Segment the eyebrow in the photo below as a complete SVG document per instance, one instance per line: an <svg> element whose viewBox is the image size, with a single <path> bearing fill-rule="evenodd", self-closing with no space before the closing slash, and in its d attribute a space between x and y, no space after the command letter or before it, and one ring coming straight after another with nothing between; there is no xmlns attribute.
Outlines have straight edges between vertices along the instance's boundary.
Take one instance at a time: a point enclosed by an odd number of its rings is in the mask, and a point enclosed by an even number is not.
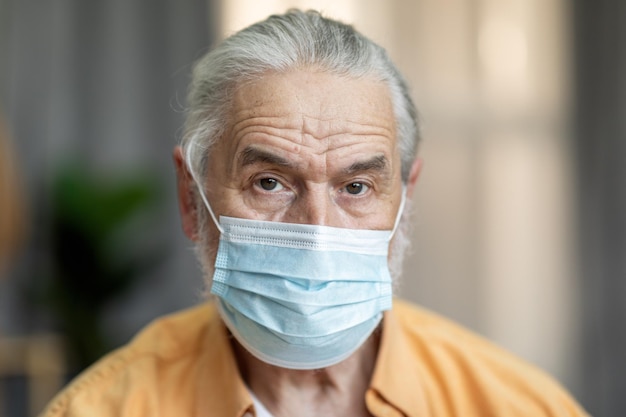
<svg viewBox="0 0 626 417"><path fill-rule="evenodd" d="M238 158L242 166L246 166L251 165L258 163L266 163L280 166L289 167L295 167L294 163L284 158L269 152L250 146L245 149L239 154Z"/></svg>
<svg viewBox="0 0 626 417"><path fill-rule="evenodd" d="M287 159L267 151L259 149L253 146L249 146L242 151L238 156L239 161L242 167L259 163L263 163L292 168L297 168L296 164ZM358 161L343 169L343 175L350 175L361 172L373 171L384 172L388 166L388 159L383 155L377 155L367 160Z"/></svg>
<svg viewBox="0 0 626 417"><path fill-rule="evenodd" d="M381 172L385 171L388 165L387 158L383 155L377 155L370 159L356 162L344 169L344 174L353 174L358 172L371 171L377 171Z"/></svg>

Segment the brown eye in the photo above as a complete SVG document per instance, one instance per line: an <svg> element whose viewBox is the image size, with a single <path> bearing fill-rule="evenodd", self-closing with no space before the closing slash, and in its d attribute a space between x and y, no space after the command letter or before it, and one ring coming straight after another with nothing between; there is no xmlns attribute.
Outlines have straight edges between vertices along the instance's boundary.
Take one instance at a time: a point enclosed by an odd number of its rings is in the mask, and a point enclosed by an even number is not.
<svg viewBox="0 0 626 417"><path fill-rule="evenodd" d="M363 193L366 189L367 191L367 186L361 183L356 182L350 184L345 187L346 191L350 194L357 195Z"/></svg>
<svg viewBox="0 0 626 417"><path fill-rule="evenodd" d="M282 189L282 185L276 179L272 178L264 178L259 180L259 185L263 190L270 191L276 191Z"/></svg>

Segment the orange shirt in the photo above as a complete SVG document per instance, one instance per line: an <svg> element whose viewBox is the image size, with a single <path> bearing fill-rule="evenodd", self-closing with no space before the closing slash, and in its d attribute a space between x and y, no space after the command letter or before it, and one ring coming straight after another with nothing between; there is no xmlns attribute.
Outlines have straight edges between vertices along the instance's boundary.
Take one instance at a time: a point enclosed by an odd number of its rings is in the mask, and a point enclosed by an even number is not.
<svg viewBox="0 0 626 417"><path fill-rule="evenodd" d="M365 399L367 407L375 417L441 417L452 416L475 417L498 416L583 416L587 415L565 391L547 375L479 337L436 315L396 299L393 310L385 314L382 338L374 374ZM148 417L173 416L242 417L253 410L253 402L239 374L231 348L228 333L212 303L207 304L158 320L143 331L128 345L106 356L82 374L52 401L42 416L48 417Z"/></svg>

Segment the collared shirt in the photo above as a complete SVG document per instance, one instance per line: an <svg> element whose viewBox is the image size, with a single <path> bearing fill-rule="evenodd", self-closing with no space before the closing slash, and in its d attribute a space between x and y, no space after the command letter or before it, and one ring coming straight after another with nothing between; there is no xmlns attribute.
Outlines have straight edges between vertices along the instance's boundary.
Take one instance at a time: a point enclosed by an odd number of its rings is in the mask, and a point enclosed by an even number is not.
<svg viewBox="0 0 626 417"><path fill-rule="evenodd" d="M517 416L587 416L584 412L559 385L541 371L443 318L399 300L394 300L393 310L385 313L381 342L373 377L364 400L371 414L378 417ZM206 303L198 307L157 320L143 331L128 345L106 356L82 374L52 401L42 416L48 417L134 417L147 416L241 417L254 413L253 401L238 371L227 331L212 303Z"/></svg>

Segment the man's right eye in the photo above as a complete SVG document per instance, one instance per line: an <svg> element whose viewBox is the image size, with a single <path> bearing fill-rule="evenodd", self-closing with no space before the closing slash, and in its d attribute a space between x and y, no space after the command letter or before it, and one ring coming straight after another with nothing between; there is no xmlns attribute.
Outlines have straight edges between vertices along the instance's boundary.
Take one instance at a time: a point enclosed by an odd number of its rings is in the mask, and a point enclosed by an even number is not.
<svg viewBox="0 0 626 417"><path fill-rule="evenodd" d="M284 188L282 184L277 180L273 178L263 178L258 181L259 186L264 190L267 191L279 191L283 189Z"/></svg>

